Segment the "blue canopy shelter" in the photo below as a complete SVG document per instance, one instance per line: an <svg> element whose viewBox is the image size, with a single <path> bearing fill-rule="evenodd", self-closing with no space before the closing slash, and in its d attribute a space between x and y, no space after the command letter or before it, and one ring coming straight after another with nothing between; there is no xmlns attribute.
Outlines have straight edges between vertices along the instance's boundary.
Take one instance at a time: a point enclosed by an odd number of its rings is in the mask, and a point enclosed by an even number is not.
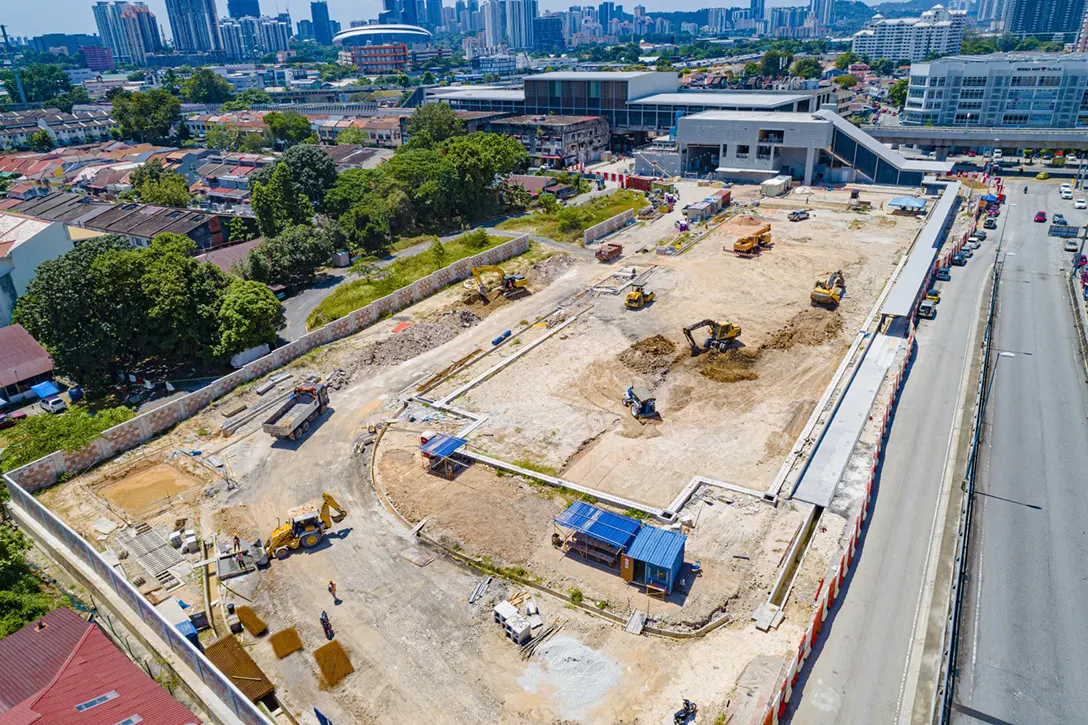
<svg viewBox="0 0 1088 725"><path fill-rule="evenodd" d="M927 204L926 200L918 197L906 196L897 197L888 202L888 205L892 207L914 210L924 210Z"/></svg>
<svg viewBox="0 0 1088 725"><path fill-rule="evenodd" d="M632 543L642 525L637 519L612 513L583 502L575 502L554 519L554 524L564 532L553 534L553 544L565 550L573 550L585 557L612 567L616 566L620 556Z"/></svg>
<svg viewBox="0 0 1088 725"><path fill-rule="evenodd" d="M60 391L54 383L50 381L47 381L31 386L31 389L37 394L40 399L45 399L54 396L59 395Z"/></svg>
<svg viewBox="0 0 1088 725"><path fill-rule="evenodd" d="M982 195L981 200L988 203L995 203L999 201L998 197L992 194L987 194L983 196Z"/></svg>
<svg viewBox="0 0 1088 725"><path fill-rule="evenodd" d="M423 442L419 447L422 454L425 467L432 472L438 469L443 471L447 479L452 480L455 465L462 465L452 461L451 456L467 444L467 439L445 434L437 434Z"/></svg>

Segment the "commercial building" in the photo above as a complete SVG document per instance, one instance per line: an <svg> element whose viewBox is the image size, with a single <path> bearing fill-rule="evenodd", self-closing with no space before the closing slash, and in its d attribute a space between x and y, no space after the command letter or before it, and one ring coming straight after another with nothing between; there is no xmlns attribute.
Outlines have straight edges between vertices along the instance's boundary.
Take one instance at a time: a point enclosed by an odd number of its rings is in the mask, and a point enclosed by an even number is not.
<svg viewBox="0 0 1088 725"><path fill-rule="evenodd" d="M484 39L485 47L492 49L497 49L504 43L506 32L505 34L506 17L505 0L484 0L481 6L484 24Z"/></svg>
<svg viewBox="0 0 1088 725"><path fill-rule="evenodd" d="M888 19L878 14L874 16L868 27L853 36L852 48L855 53L867 56L874 60L879 59L919 61L934 54L943 55L958 53L961 47L966 20L966 11L949 11L939 4L917 18L900 18Z"/></svg>
<svg viewBox="0 0 1088 725"><path fill-rule="evenodd" d="M1007 0L1004 10L1004 32L1022 37L1033 35L1063 35L1066 42L1071 42L1081 29L1085 19L1085 0L1047 0L1043 3L1036 0Z"/></svg>
<svg viewBox="0 0 1088 725"><path fill-rule="evenodd" d="M112 52L108 47L98 46L85 46L81 49L84 55L84 61L87 69L96 72L100 72L113 70L115 66L114 60Z"/></svg>
<svg viewBox="0 0 1088 725"><path fill-rule="evenodd" d="M143 2L97 2L92 9L103 44L112 51L113 58L120 62L145 65L148 54L161 51L163 46L156 17Z"/></svg>
<svg viewBox="0 0 1088 725"><path fill-rule="evenodd" d="M506 0L505 4L506 16L506 42L511 49L520 50L531 50L533 46L533 20L537 14L537 0Z"/></svg>
<svg viewBox="0 0 1088 725"><path fill-rule="evenodd" d="M313 28L313 36L315 41L320 45L331 45L333 36L327 4L324 0L318 0L310 3Z"/></svg>
<svg viewBox="0 0 1088 725"><path fill-rule="evenodd" d="M563 18L557 14L533 18L533 48L534 52L551 53L562 53L566 47L563 32Z"/></svg>
<svg viewBox="0 0 1088 725"><path fill-rule="evenodd" d="M53 379L53 361L47 352L21 325L11 324L0 328L0 405L31 400L38 396L30 388L35 385ZM13 707L15 700L9 693L5 700L0 700L0 717L5 708ZM9 689L19 678L0 678ZM19 635L16 633L0 641L0 647Z"/></svg>
<svg viewBox="0 0 1088 725"><path fill-rule="evenodd" d="M383 43L383 44L359 46L352 48L350 55L352 64L362 73L374 75L389 73L396 73L410 70L411 66L408 48L404 43Z"/></svg>
<svg viewBox="0 0 1088 725"><path fill-rule="evenodd" d="M336 34L332 41L335 45L350 49L374 45L397 43L404 44L410 48L429 45L432 39L431 33L423 28L418 26L398 24L375 24L346 29Z"/></svg>
<svg viewBox="0 0 1088 725"><path fill-rule="evenodd" d="M175 48L179 53L222 51L222 44L214 0L166 0L166 6Z"/></svg>
<svg viewBox="0 0 1088 725"><path fill-rule="evenodd" d="M194 725L200 720L118 649L97 625L84 619L71 609L60 607L0 641L0 721L7 723L113 723L134 725L142 722L160 725Z"/></svg>
<svg viewBox="0 0 1088 725"><path fill-rule="evenodd" d="M54 33L50 33L30 38L28 45L37 53L65 53L73 57L84 47L102 45L103 41L98 35Z"/></svg>
<svg viewBox="0 0 1088 725"><path fill-rule="evenodd" d="M512 137L519 141L529 154L532 164L563 168L582 162L588 163L599 160L602 152L609 147L609 128L606 119L596 116L573 116L547 115L543 116L519 116L491 121L488 125L489 131Z"/></svg>
<svg viewBox="0 0 1088 725"><path fill-rule="evenodd" d="M906 104L900 118L904 125L1052 128L1068 128L1088 125L1088 56L1080 54L1050 55L1014 54L994 54L983 56L958 56L912 64Z"/></svg>
<svg viewBox="0 0 1088 725"><path fill-rule="evenodd" d="M37 220L0 212L0 327L10 324L16 301L24 294L28 283L34 278L38 267L42 262L54 259L73 248L73 242L66 232L64 225Z"/></svg>
<svg viewBox="0 0 1088 725"><path fill-rule="evenodd" d="M495 75L502 76L515 75L517 71L516 57L511 55L503 54L498 54L494 55L474 57L471 62L474 71L484 75Z"/></svg>
<svg viewBox="0 0 1088 725"><path fill-rule="evenodd" d="M759 182L782 175L804 184L861 182L888 185L919 186L925 175L948 172L951 168L951 163L907 160L830 110L821 110L814 113L774 114L739 111L709 111L679 118L675 141L663 141L634 151L636 175L683 175L734 181Z"/></svg>

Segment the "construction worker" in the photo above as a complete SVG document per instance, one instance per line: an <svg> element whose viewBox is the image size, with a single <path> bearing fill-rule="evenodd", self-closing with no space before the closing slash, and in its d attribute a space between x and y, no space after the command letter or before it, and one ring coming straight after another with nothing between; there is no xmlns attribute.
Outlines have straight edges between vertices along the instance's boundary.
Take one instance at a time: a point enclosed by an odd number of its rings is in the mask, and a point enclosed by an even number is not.
<svg viewBox="0 0 1088 725"><path fill-rule="evenodd" d="M333 598L334 602L339 601L336 591L336 585L334 581L330 580L328 584L328 590Z"/></svg>
<svg viewBox="0 0 1088 725"><path fill-rule="evenodd" d="M238 535L233 535L233 550L236 552L240 550L241 546L240 539Z"/></svg>

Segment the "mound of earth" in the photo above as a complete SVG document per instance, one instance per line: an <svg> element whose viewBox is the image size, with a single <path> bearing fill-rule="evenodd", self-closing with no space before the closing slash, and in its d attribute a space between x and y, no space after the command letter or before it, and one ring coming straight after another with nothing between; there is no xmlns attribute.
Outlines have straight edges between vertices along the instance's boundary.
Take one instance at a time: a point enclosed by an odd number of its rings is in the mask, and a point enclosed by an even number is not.
<svg viewBox="0 0 1088 725"><path fill-rule="evenodd" d="M810 308L795 315L786 325L775 332L761 345L761 349L787 350L796 345L816 346L824 344L838 337L843 328L843 320L838 311L821 308Z"/></svg>
<svg viewBox="0 0 1088 725"><path fill-rule="evenodd" d="M705 377L715 381L729 383L748 380L754 380L758 378L758 372L754 369L762 354L762 349L746 348L734 348L721 352L712 350L700 357L696 363L696 370Z"/></svg>
<svg viewBox="0 0 1088 725"><path fill-rule="evenodd" d="M659 334L641 340L633 344L617 356L618 360L630 369L638 373L650 375L663 375L671 368L675 360L673 354L677 348L676 343Z"/></svg>

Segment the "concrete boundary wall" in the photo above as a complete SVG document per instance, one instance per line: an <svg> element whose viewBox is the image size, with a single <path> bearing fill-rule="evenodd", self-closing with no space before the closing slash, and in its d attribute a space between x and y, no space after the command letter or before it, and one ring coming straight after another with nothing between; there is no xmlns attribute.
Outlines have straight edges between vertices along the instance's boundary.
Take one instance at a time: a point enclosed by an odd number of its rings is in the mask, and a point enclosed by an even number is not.
<svg viewBox="0 0 1088 725"><path fill-rule="evenodd" d="M606 220L584 230L583 237L584 244L589 244L606 236L634 222L635 218L635 214L633 210L629 209Z"/></svg>
<svg viewBox="0 0 1088 725"><path fill-rule="evenodd" d="M109 429L81 450L72 452L58 451L5 474L3 478L14 504L43 527L108 584L171 648L174 654L189 666L209 689L247 725L266 725L268 721L253 704L186 639L120 574L107 564L95 548L30 494L53 484L63 475L78 473L167 431L240 385L260 377L318 347L348 336L469 276L471 267L499 263L529 250L529 235L523 235L474 256L460 260L304 336L185 397Z"/></svg>

